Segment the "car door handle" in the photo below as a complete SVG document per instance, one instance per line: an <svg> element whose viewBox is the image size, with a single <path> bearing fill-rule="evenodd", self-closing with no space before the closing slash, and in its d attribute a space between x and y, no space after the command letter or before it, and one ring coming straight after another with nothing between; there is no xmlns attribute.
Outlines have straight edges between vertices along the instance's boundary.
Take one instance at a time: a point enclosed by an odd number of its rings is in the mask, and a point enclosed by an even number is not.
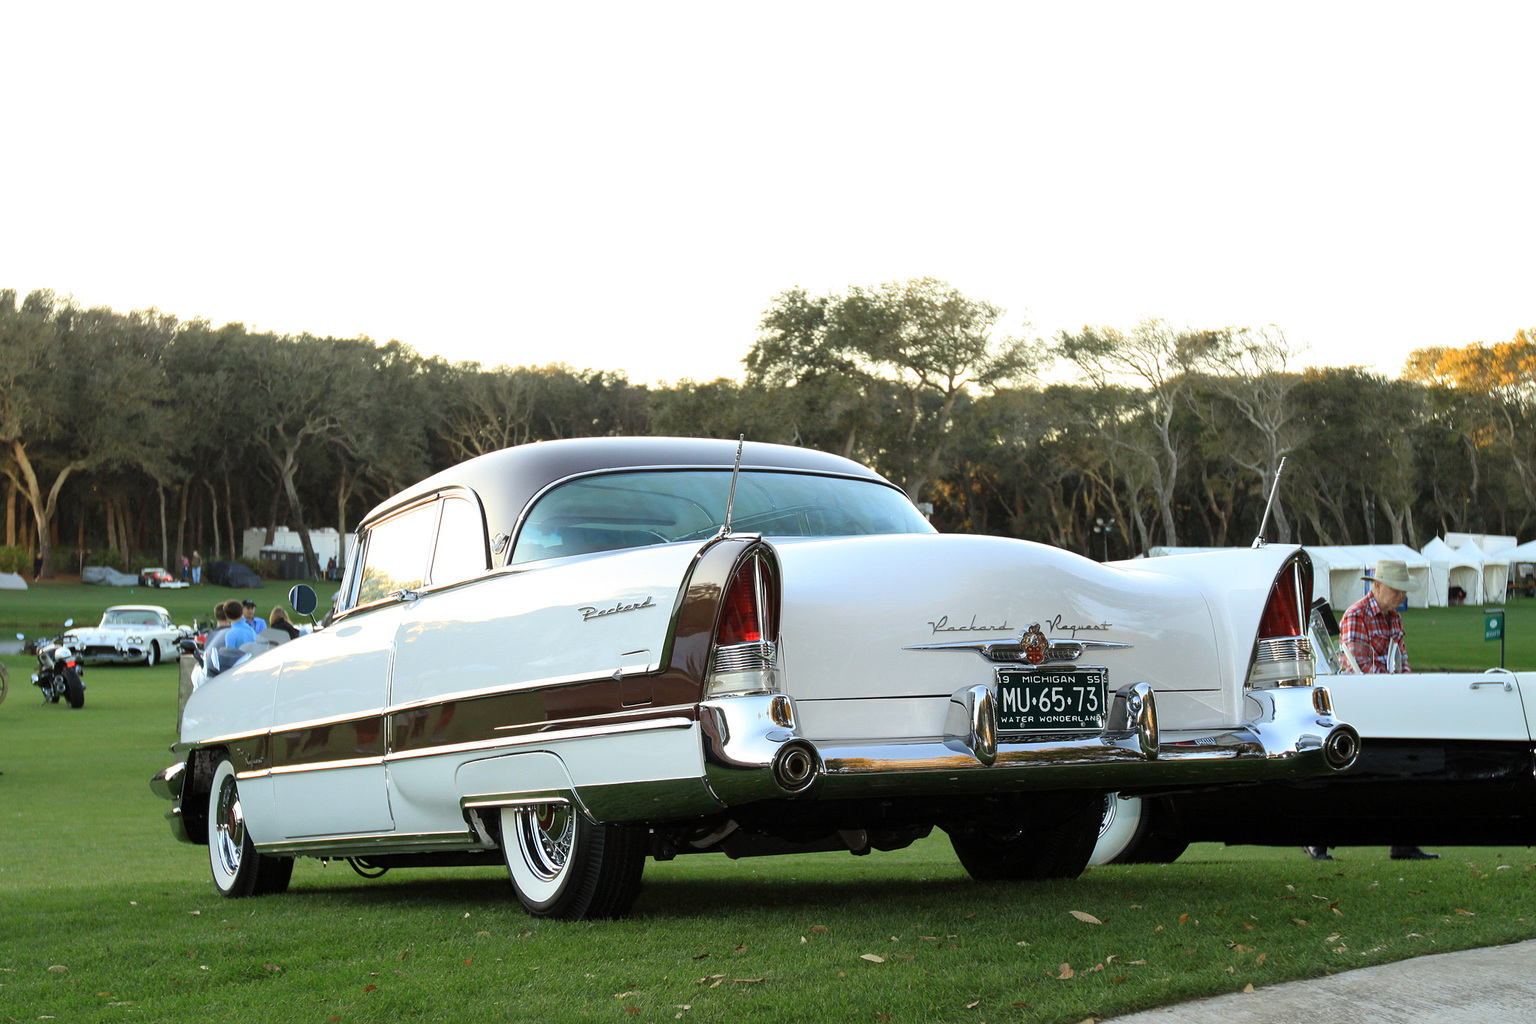
<svg viewBox="0 0 1536 1024"><path fill-rule="evenodd" d="M1473 681L1468 688L1475 690L1483 686L1501 686L1505 692L1511 692L1514 688L1512 684L1508 681L1490 680Z"/></svg>

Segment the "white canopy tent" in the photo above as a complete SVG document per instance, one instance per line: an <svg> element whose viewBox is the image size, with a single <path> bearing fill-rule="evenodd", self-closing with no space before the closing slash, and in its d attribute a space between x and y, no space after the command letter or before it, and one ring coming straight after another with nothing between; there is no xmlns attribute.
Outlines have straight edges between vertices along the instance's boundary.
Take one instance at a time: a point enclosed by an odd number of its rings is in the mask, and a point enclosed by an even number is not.
<svg viewBox="0 0 1536 1024"><path fill-rule="evenodd" d="M1306 547L1313 561L1314 577L1312 600L1325 597L1333 608L1345 609L1363 594L1361 578L1366 567L1363 561L1351 549L1331 546Z"/></svg>
<svg viewBox="0 0 1536 1024"><path fill-rule="evenodd" d="M1511 564L1506 553L1494 553L1485 551L1476 544L1469 544L1456 549L1460 553L1467 553L1472 557L1481 559L1482 585L1481 604L1504 604L1507 596L1507 585Z"/></svg>
<svg viewBox="0 0 1536 1024"><path fill-rule="evenodd" d="M1464 591L1466 604L1480 604L1484 602L1484 566L1487 557L1476 544L1470 541L1460 547L1454 548L1441 538L1435 537L1420 551L1430 562L1430 590L1427 596L1430 606L1443 606L1451 603L1449 593L1453 587L1459 587Z"/></svg>
<svg viewBox="0 0 1536 1024"><path fill-rule="evenodd" d="M1376 545L1321 546L1306 548L1315 563L1327 562L1329 566L1329 588L1325 593L1316 582L1324 575L1318 569L1314 582L1314 597L1327 596L1332 606L1339 609L1346 608L1366 593L1368 585L1361 577L1372 573L1380 559L1397 559L1405 562L1410 579L1416 588L1408 593L1407 604L1411 607L1427 607L1432 590L1429 559L1405 544L1382 544Z"/></svg>
<svg viewBox="0 0 1536 1024"><path fill-rule="evenodd" d="M1518 542L1516 536L1504 535L1480 534L1447 532L1444 540L1453 549L1458 549L1469 543L1476 544L1481 551L1490 555L1501 556L1517 546Z"/></svg>

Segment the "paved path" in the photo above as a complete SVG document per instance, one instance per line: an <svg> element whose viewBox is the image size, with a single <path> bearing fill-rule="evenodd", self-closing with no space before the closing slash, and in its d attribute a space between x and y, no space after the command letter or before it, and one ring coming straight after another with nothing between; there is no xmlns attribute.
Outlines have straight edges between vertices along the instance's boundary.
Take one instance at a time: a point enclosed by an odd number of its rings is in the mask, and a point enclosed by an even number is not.
<svg viewBox="0 0 1536 1024"><path fill-rule="evenodd" d="M1230 994L1109 1019L1115 1024L1445 1024L1522 1024L1536 1021L1536 940L1509 945L1418 957L1386 965L1358 969L1318 979L1289 982L1257 989L1251 994Z"/></svg>

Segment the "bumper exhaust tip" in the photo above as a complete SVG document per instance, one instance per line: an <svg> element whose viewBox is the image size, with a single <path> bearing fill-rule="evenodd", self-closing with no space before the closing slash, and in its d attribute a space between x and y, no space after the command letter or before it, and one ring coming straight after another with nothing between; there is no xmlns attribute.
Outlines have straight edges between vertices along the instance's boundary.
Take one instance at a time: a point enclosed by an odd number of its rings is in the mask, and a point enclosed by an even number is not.
<svg viewBox="0 0 1536 1024"><path fill-rule="evenodd" d="M1358 732L1348 725L1338 725L1330 732L1323 743L1324 760L1330 768L1336 771L1343 771L1353 766L1357 760L1361 749L1361 742Z"/></svg>
<svg viewBox="0 0 1536 1024"><path fill-rule="evenodd" d="M815 779L819 765L819 759L813 745L803 741L792 741L784 744L773 760L772 770L775 781L786 793L799 793L808 788Z"/></svg>

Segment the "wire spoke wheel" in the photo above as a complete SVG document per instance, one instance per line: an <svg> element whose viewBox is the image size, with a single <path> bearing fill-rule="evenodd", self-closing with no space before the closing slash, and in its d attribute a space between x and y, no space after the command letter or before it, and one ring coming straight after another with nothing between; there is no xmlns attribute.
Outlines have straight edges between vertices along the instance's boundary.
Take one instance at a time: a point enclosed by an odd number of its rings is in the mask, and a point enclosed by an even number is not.
<svg viewBox="0 0 1536 1024"><path fill-rule="evenodd" d="M502 808L500 821L504 852L512 886L522 906L534 916L574 920L621 917L628 912L638 894L646 851L647 835L644 829L592 823L567 801L552 801L542 804Z"/></svg>

